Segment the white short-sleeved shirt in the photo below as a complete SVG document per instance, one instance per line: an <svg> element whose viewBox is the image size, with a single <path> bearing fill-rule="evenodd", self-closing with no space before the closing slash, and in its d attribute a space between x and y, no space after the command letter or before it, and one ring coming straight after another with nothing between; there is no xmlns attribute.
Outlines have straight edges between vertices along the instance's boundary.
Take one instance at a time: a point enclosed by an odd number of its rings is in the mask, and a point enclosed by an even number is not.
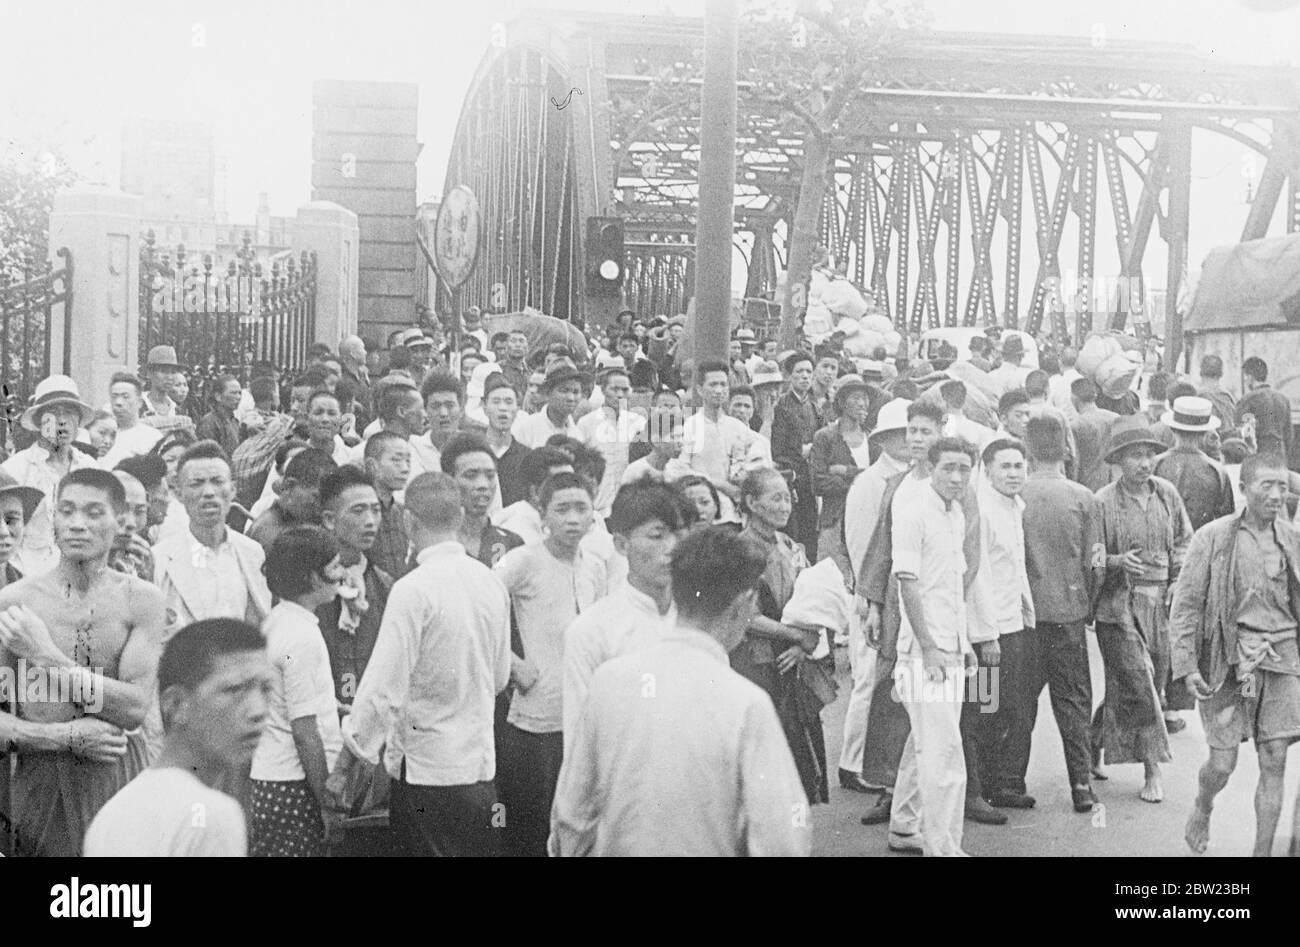
<svg viewBox="0 0 1300 947"><path fill-rule="evenodd" d="M130 428L125 429L119 428L113 446L100 461L104 469L111 470L122 460L132 457L141 456L148 453L161 441L163 434L159 429L138 421Z"/></svg>
<svg viewBox="0 0 1300 947"><path fill-rule="evenodd" d="M964 583L966 564L963 545L965 538L965 516L960 502L949 503L942 499L930 484L924 484L911 502L892 506L892 575L908 576L918 581L928 632L940 649L954 653L969 651ZM897 650L900 655L920 656L921 650L905 608L903 608Z"/></svg>
<svg viewBox="0 0 1300 947"><path fill-rule="evenodd" d="M247 853L246 824L242 808L235 799L204 784L189 771L181 768L154 766L143 771L114 795L97 813L87 830L83 850L86 857L244 857Z"/></svg>
<svg viewBox="0 0 1300 947"><path fill-rule="evenodd" d="M327 767L332 769L342 746L334 684L327 650L316 615L292 601L282 601L273 608L264 625L268 654L275 672L268 707L267 724L253 758L251 778L268 781L297 781L306 778L290 726L293 720L314 715L325 751Z"/></svg>
<svg viewBox="0 0 1300 947"><path fill-rule="evenodd" d="M559 433L581 441L582 435L577 422L573 417L569 417L563 427L558 427L551 422L547 409L544 407L533 415L520 412L512 426L511 432L514 438L525 446L534 449L544 446L551 436Z"/></svg>

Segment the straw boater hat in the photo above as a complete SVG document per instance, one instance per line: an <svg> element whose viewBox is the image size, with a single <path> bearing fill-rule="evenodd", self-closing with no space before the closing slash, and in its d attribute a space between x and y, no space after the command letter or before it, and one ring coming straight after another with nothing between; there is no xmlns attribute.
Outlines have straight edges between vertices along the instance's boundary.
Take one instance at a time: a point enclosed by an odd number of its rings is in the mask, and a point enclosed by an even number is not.
<svg viewBox="0 0 1300 947"><path fill-rule="evenodd" d="M32 406L22 413L20 420L21 426L30 432L39 432L39 425L36 419L41 411L59 404L71 405L77 408L80 414L80 425L84 427L93 420L95 413L93 408L81 401L76 383L66 375L56 374L45 378L37 385Z"/></svg>
<svg viewBox="0 0 1300 947"><path fill-rule="evenodd" d="M45 496L44 492L34 487L19 485L13 476L0 469L0 497L9 496L17 496L22 502L24 523L28 522L37 506L41 503Z"/></svg>
<svg viewBox="0 0 1300 947"><path fill-rule="evenodd" d="M401 343L407 348L424 345L433 346L433 340L425 335L422 329L418 327L412 327L404 332L400 338Z"/></svg>
<svg viewBox="0 0 1300 947"><path fill-rule="evenodd" d="M757 337L753 330L747 327L742 327L736 332L735 339L744 344L753 344L757 342Z"/></svg>
<svg viewBox="0 0 1300 947"><path fill-rule="evenodd" d="M1208 399L1192 396L1184 396L1175 399L1172 409L1162 415L1161 422L1172 430L1187 432L1208 432L1218 429L1221 424L1220 418L1214 416L1212 403Z"/></svg>
<svg viewBox="0 0 1300 947"><path fill-rule="evenodd" d="M869 434L870 439L889 432L907 429L907 411L912 401L896 398L882 406L878 414L876 426Z"/></svg>
<svg viewBox="0 0 1300 947"><path fill-rule="evenodd" d="M1159 453L1166 451L1168 447L1154 436L1146 425L1142 423L1134 423L1122 428L1113 429L1107 447L1107 452L1102 460L1109 464L1115 464L1120 462L1121 456L1127 448L1137 445L1144 445L1152 447Z"/></svg>

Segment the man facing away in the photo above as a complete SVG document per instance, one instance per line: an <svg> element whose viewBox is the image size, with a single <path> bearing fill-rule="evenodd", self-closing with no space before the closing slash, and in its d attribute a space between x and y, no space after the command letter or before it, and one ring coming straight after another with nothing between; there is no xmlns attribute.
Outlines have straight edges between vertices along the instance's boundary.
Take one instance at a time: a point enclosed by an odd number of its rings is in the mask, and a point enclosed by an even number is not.
<svg viewBox="0 0 1300 947"><path fill-rule="evenodd" d="M763 690L729 669L727 654L741 641L756 610L756 586L767 561L763 551L725 527L707 527L687 535L672 552L671 583L678 616L676 628L663 634L658 642L611 659L597 668L561 771L551 818L551 855L714 856L809 855L811 844L808 804L775 709Z"/></svg>
<svg viewBox="0 0 1300 947"><path fill-rule="evenodd" d="M86 469L65 475L53 497L55 538L60 555L54 570L10 584L0 591L0 664L7 665L13 680L31 681L35 672L48 683L45 700L19 692L12 697L17 713L7 723L63 724L65 731L50 742L20 744L11 786L17 855L79 856L87 825L108 799L140 772L146 762L144 740L136 733L150 708L164 623L164 603L158 590L141 579L109 568L108 559L126 510L124 489L112 472ZM116 759L109 761L87 746L109 735L122 738ZM91 716L111 726L86 733L77 721Z"/></svg>
<svg viewBox="0 0 1300 947"><path fill-rule="evenodd" d="M1057 417L1031 417L1025 428L1030 473L1022 491L1026 568L1037 625L1022 632L1021 686L1016 691L1017 708L1001 745L1001 762L1004 781L1023 793L1040 694L1047 685L1056 722L1062 740L1073 805L1077 812L1091 812L1096 799L1091 788L1089 730L1092 700L1085 626L1093 617L1093 599L1104 575L1100 558L1101 528L1095 497L1085 487L1066 478L1064 470L1065 442L1063 427Z"/></svg>
<svg viewBox="0 0 1300 947"><path fill-rule="evenodd" d="M1110 467L1104 460L1111 431L1119 415L1112 411L1097 406L1098 389L1094 381L1087 378L1079 378L1072 383L1071 389L1076 415L1070 424L1077 448L1077 465L1074 479L1094 493L1110 482Z"/></svg>
<svg viewBox="0 0 1300 947"><path fill-rule="evenodd" d="M417 554L418 568L393 585L375 648L348 716L342 720L344 747L329 781L330 794L338 800L358 760L370 766L381 765L381 750L393 784L390 817L391 830L404 855L496 855L500 848L499 832L494 826L496 757L493 738L494 696L506 687L510 672L510 604L505 588L489 568L466 554L457 537L463 512L460 492L453 478L443 473L425 473L411 480L405 496L408 531Z"/></svg>
<svg viewBox="0 0 1300 947"><path fill-rule="evenodd" d="M1198 394L1212 403L1214 415L1226 429L1232 427L1235 422L1235 398L1221 386L1224 367L1221 356L1211 354L1204 357L1201 362Z"/></svg>
<svg viewBox="0 0 1300 947"><path fill-rule="evenodd" d="M1257 448L1262 453L1277 453L1285 459L1289 457L1293 438L1292 411L1289 399L1271 388L1268 383L1269 367L1261 357L1253 356L1246 359L1242 365L1243 389L1246 393L1235 407L1235 422L1240 426L1248 415L1254 416Z"/></svg>
<svg viewBox="0 0 1300 947"><path fill-rule="evenodd" d="M1186 827L1186 841L1192 850L1202 854L1207 847L1213 802L1235 769L1240 743L1254 739L1259 760L1260 777L1255 796L1256 830L1253 855L1270 856L1283 802L1287 748L1300 737L1300 658L1296 638L1300 615L1300 533L1283 517L1288 480L1286 461L1276 454L1255 454L1242 461L1241 483L1246 499L1245 511L1214 520L1194 535L1174 595L1170 624L1173 643L1173 675L1197 698L1210 755L1199 774L1199 791ZM1300 853L1294 833L1290 854Z"/></svg>
<svg viewBox="0 0 1300 947"><path fill-rule="evenodd" d="M247 769L265 726L271 670L261 632L251 624L231 619L211 619L188 625L163 646L157 676L165 738L159 758L109 800L91 822L84 841L86 857L244 857L247 853L247 832L243 809L235 799L215 788L229 770Z"/></svg>

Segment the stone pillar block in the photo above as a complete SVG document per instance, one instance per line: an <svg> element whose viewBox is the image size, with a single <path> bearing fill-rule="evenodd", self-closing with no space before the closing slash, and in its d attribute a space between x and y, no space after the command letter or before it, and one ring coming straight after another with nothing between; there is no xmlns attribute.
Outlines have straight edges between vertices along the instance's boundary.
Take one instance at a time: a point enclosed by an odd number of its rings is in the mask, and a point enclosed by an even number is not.
<svg viewBox="0 0 1300 947"><path fill-rule="evenodd" d="M315 341L325 343L335 350L342 338L356 333L358 321L359 228L357 214L335 203L326 201L314 201L299 207L297 215L294 252L315 251L318 257Z"/></svg>
<svg viewBox="0 0 1300 947"><path fill-rule="evenodd" d="M138 370L139 322L139 257L142 198L107 187L77 186L55 195L50 221L50 260L58 265L57 250L63 246L71 250L74 268L70 373L86 402L98 406L106 402L110 379L114 372ZM55 319L52 334L53 372L61 371L65 332L62 320Z"/></svg>

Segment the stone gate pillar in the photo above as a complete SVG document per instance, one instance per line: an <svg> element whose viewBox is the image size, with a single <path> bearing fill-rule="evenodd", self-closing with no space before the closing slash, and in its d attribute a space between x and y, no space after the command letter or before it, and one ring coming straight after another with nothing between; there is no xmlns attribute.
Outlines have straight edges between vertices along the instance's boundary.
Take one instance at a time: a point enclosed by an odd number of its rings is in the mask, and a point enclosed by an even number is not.
<svg viewBox="0 0 1300 947"><path fill-rule="evenodd" d="M72 253L74 275L71 326L71 374L86 402L97 407L107 402L109 380L114 372L138 370L139 298L139 256L142 198L107 187L82 185L57 193L52 204L49 244L52 262L58 265L57 250L66 246ZM65 325L57 318L52 328L52 373L61 372Z"/></svg>
<svg viewBox="0 0 1300 947"><path fill-rule="evenodd" d="M317 255L316 323L314 341L326 343L335 351L341 339L357 332L358 308L359 235L357 214L335 203L327 201L313 201L298 208L294 252L314 251Z"/></svg>

